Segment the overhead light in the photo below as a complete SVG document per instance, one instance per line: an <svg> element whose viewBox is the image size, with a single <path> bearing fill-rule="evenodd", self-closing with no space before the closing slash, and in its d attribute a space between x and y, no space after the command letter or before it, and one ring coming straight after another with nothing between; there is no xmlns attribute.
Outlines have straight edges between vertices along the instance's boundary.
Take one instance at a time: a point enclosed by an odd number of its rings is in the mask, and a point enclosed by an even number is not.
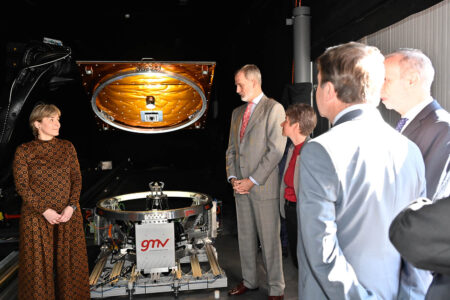
<svg viewBox="0 0 450 300"><path fill-rule="evenodd" d="M146 108L150 109L154 109L155 107L155 97L153 96L147 96L146 99Z"/></svg>

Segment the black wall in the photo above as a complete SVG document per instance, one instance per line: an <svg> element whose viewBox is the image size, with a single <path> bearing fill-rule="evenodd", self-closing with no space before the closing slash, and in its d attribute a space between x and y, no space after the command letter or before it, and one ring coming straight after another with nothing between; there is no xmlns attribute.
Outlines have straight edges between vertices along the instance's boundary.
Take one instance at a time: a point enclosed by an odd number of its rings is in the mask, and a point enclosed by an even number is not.
<svg viewBox="0 0 450 300"><path fill-rule="evenodd" d="M216 177L225 180L225 166L224 154L227 144L231 111L242 103L235 91L233 75L238 68L247 63L253 63L259 66L263 75L263 89L267 95L281 100L286 84L292 83L292 28L286 25L286 19L292 17L292 10L298 1L286 0L219 1L199 0L125 1L119 6L113 6L110 1L55 1L17 0L10 3L0 21L0 72L1 88L0 108L6 109L11 81L20 68L20 49L31 40L41 40L45 37L57 39L72 49L72 60L138 60L151 57L157 60L186 61L203 60L217 61L211 104L206 130L188 130L158 135L142 135L116 131L109 133L99 131L95 125L94 115L90 108L89 100L78 79L53 91L43 89L33 94L28 106L24 107L20 125L16 129L12 147L31 138L27 124L28 115L34 102L41 100L57 104L63 111L61 137L69 139L75 144L83 166L91 166L102 160L122 161L130 158L139 165L145 166L171 165L175 168L186 169L205 169ZM358 39L438 2L437 0L390 0L354 1L311 0L300 3L311 7L312 23L312 58L317 57L327 47L335 44Z"/></svg>

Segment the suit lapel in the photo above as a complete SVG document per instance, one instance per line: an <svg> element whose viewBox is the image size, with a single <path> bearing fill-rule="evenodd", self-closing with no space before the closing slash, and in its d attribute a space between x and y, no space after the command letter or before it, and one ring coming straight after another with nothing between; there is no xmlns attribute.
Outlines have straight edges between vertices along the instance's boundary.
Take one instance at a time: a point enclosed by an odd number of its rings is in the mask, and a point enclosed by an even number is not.
<svg viewBox="0 0 450 300"><path fill-rule="evenodd" d="M264 111L264 108L266 104L267 98L266 96L263 96L260 101L256 106L251 116L246 128L244 135L245 136L258 121L259 120L260 120L262 115Z"/></svg>
<svg viewBox="0 0 450 300"><path fill-rule="evenodd" d="M299 154L296 159L296 162L294 172L294 179L293 179L295 194L298 195L299 187L298 189L299 183L299 168L301 156L301 153L303 149L306 144L311 139L308 135L305 140L303 145L300 150ZM295 147L292 142L290 144L287 156L286 155L286 160L284 169L281 180L282 180L282 184L283 192L286 187L285 183L284 182L284 176L286 172L293 154Z"/></svg>
<svg viewBox="0 0 450 300"><path fill-rule="evenodd" d="M296 195L299 195L299 169L300 165L301 153L304 147L311 139L309 136L307 136L301 148L298 156L297 157L294 174L294 188ZM298 203L298 198L297 201Z"/></svg>
<svg viewBox="0 0 450 300"><path fill-rule="evenodd" d="M236 136L237 141L237 145L241 144L240 143L240 127L241 129L244 113L245 113L246 105L242 105L242 106L238 108L240 108L240 111L237 112L237 119L235 123L236 126L237 124L237 128L235 128L236 132L235 136Z"/></svg>
<svg viewBox="0 0 450 300"><path fill-rule="evenodd" d="M293 153L294 147L293 143L290 143L289 149L287 154L283 173L283 177L284 179L284 174L285 174L289 165L289 163L291 159Z"/></svg>
<svg viewBox="0 0 450 300"><path fill-rule="evenodd" d="M404 136L409 136L414 133L417 129L421 127L422 121L424 119L428 116L428 114L440 108L440 106L435 99L432 102L423 108L411 122L407 126L403 132Z"/></svg>

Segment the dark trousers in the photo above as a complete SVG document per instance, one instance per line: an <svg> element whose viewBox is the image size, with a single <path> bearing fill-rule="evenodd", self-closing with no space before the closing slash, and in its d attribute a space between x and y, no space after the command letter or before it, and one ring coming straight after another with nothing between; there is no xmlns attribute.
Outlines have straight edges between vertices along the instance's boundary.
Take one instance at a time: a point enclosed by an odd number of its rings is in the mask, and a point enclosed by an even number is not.
<svg viewBox="0 0 450 300"><path fill-rule="evenodd" d="M280 234L280 238L282 247L287 249L288 245L289 245L287 233L286 219L280 216L280 229L281 227Z"/></svg>
<svg viewBox="0 0 450 300"><path fill-rule="evenodd" d="M285 208L285 212L287 232L289 245L289 249L291 253L291 257L294 264L296 268L298 268L297 251L297 231L298 229L297 220L296 203L292 202L287 203L286 201L284 208Z"/></svg>

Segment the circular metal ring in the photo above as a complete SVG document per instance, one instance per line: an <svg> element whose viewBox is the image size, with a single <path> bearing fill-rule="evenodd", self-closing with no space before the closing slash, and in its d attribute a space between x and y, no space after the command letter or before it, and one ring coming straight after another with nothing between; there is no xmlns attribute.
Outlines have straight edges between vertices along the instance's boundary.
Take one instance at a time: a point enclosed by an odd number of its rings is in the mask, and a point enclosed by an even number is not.
<svg viewBox="0 0 450 300"><path fill-rule="evenodd" d="M170 220L188 217L193 215L197 215L203 212L205 206L211 203L212 199L209 195L201 193L181 191L164 191L164 193L169 199L170 204L170 198L188 198L192 199L192 205L186 207L164 210L147 210L139 211L121 210L119 207L119 203L131 200L142 199L145 201L146 197L152 193L150 192L143 192L127 194L111 197L100 200L97 204L97 214L108 219L136 221L162 219Z"/></svg>
<svg viewBox="0 0 450 300"><path fill-rule="evenodd" d="M149 134L169 132L178 130L189 126L193 124L202 117L207 108L207 100L202 89L199 86L189 79L183 76L167 71L148 70L150 71L124 72L105 81L96 88L91 99L91 106L96 115L104 122L114 127L127 131L137 133L145 133ZM170 126L158 128L144 128L136 129L136 127L121 124L107 118L98 108L96 102L97 97L99 94L105 87L113 82L127 77L139 75L147 75L150 74L155 74L162 75L176 79L185 83L192 87L200 96L202 101L202 106L199 111L195 112L195 116L182 123Z"/></svg>

